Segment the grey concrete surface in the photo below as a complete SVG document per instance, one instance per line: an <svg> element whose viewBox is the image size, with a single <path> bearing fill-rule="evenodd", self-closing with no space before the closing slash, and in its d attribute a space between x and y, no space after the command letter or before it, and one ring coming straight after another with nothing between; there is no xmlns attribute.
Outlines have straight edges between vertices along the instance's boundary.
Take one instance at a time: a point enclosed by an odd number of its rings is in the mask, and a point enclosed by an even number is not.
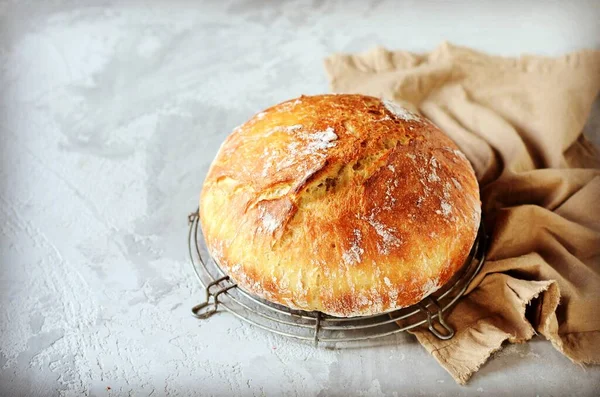
<svg viewBox="0 0 600 397"><path fill-rule="evenodd" d="M576 367L542 339L505 349L484 365L468 386L460 387L410 335L398 335L376 345L345 349L324 349L267 334L222 313L200 323L188 311L203 295L189 268L186 253L186 214L194 209L206 170L223 138L237 125L262 108L294 96L328 91L321 60L332 52L363 51L376 45L419 51L430 50L444 40L503 55L517 55L523 52L556 55L579 48L600 47L599 3L594 1L557 2L327 1L299 2L269 1L61 1L0 1L0 394L8 396L209 395L327 396L332 395L416 396L592 396L599 391L600 367ZM587 129L588 136L600 143L599 105Z"/></svg>

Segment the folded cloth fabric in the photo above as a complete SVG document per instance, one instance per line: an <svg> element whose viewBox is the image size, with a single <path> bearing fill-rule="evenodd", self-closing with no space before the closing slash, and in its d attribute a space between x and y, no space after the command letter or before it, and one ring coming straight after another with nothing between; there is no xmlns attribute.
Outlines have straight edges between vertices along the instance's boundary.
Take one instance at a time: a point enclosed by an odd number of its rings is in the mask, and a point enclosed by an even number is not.
<svg viewBox="0 0 600 397"><path fill-rule="evenodd" d="M426 116L450 136L470 159L480 181L483 211L491 236L487 263L446 319L457 332L451 340L438 340L425 328L413 331L419 341L459 383L465 383L503 342L523 343L539 332L575 363L600 363L600 191L600 155L596 148L583 136L582 131L600 87L600 51L583 50L556 58L533 56L507 58L489 55L445 42L431 53L423 54L377 49L357 55L336 54L325 60L332 91L361 93L394 100Z"/></svg>

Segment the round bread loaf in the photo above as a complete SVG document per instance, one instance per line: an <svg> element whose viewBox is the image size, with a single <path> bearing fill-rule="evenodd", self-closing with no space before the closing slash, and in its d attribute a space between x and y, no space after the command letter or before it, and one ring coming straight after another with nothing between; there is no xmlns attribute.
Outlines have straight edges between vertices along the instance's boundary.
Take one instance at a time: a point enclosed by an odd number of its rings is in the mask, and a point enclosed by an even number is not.
<svg viewBox="0 0 600 397"><path fill-rule="evenodd" d="M451 140L429 121L391 102L361 95L321 95L302 97L282 103L257 114L231 134L222 145L206 177L200 200L201 225L209 253L241 288L264 299L296 309L321 312L342 317L376 314L412 305L438 289L462 266L475 240L480 220L480 205L478 184L470 163Z"/></svg>

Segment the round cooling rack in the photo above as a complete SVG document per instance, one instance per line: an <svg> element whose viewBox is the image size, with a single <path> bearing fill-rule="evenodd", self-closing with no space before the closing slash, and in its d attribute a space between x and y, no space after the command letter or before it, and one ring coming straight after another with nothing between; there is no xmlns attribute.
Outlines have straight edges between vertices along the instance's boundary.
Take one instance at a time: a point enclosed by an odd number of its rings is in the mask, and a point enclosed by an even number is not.
<svg viewBox="0 0 600 397"><path fill-rule="evenodd" d="M454 329L445 322L444 315L464 294L469 284L480 270L485 260L486 244L487 237L481 222L476 240L464 265L458 273L438 291L412 306L382 314L361 317L343 318L334 317L318 312L310 312L295 310L252 296L238 287L210 256L206 247L199 223L198 209L189 215L189 232L188 237L189 253L194 272L206 293L206 300L192 308L193 315L200 319L205 319L222 310L228 312L243 321L267 331L280 335L306 341L323 342L347 342L367 340L387 336L412 329L427 324L429 331L439 339L451 339L454 335Z"/></svg>

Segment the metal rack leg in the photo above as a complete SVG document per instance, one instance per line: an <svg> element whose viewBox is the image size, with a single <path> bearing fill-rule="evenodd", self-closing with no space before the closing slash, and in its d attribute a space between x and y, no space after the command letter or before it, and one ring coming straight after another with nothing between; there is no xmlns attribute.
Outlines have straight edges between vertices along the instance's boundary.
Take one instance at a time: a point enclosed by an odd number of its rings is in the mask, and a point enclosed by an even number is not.
<svg viewBox="0 0 600 397"><path fill-rule="evenodd" d="M437 319L439 324L445 329L446 333L442 333L435 328L434 323L434 319L433 317L436 313L431 313L426 305L422 303L422 302L418 304L421 310L426 313L427 317L428 328L431 333L438 338L442 340L447 340L452 338L455 333L454 329L447 324L443 316L443 312L437 300L432 297L428 297L427 300L437 309Z"/></svg>
<svg viewBox="0 0 600 397"><path fill-rule="evenodd" d="M207 285L206 290L206 301L197 305L192 308L192 312L194 316L201 319L205 319L209 317L213 314L217 312L219 303L218 299L221 294L237 286L237 284L233 284L229 286L224 287L220 289L213 294L210 290L213 286L217 285L223 281L229 280L229 276L223 276Z"/></svg>

